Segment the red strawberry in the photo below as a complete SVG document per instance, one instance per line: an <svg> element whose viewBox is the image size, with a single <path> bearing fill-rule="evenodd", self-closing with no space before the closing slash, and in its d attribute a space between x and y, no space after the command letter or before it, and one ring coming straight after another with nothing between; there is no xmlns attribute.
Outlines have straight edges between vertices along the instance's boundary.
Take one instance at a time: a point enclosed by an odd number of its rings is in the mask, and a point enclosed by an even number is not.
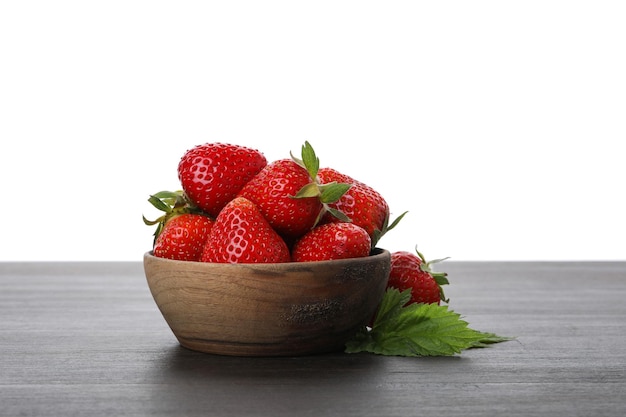
<svg viewBox="0 0 626 417"><path fill-rule="evenodd" d="M320 185L316 180L319 167L319 160L310 144L306 141L302 148L302 159L295 158L293 154L291 159L282 159L271 163L264 168L251 180L244 187L239 194L255 203L274 229L287 240L291 242L313 228L318 222L325 211L326 203L337 201L350 185L346 184L332 184Z"/></svg>
<svg viewBox="0 0 626 417"><path fill-rule="evenodd" d="M154 235L153 252L155 256L179 260L198 261L213 221L187 199L182 191L171 192L167 191L161 191L149 197L148 201L157 209L164 213L155 220L147 220L144 215L143 220L146 225L157 225Z"/></svg>
<svg viewBox="0 0 626 417"><path fill-rule="evenodd" d="M399 251L391 254L391 269L387 287L392 287L402 291L411 288L411 299L409 303L425 303L429 304L433 303L440 304L441 301L447 302L443 290L441 286L449 283L447 279L447 273L435 272L431 269L431 265L442 260L436 260L427 262L419 251L416 251L417 255L406 251Z"/></svg>
<svg viewBox="0 0 626 417"><path fill-rule="evenodd" d="M204 262L227 263L278 263L290 261L290 253L284 241L272 228L254 203L242 197L236 197L224 207L217 217L208 237L201 259Z"/></svg>
<svg viewBox="0 0 626 417"><path fill-rule="evenodd" d="M306 169L289 159L281 159L268 165L244 186L239 195L246 198L255 203L271 225L278 233L286 238L295 238L301 236L314 226L323 206L318 197L293 198L303 187L313 182Z"/></svg>
<svg viewBox="0 0 626 417"><path fill-rule="evenodd" d="M392 225L388 225L390 212L388 204L381 194L369 186L331 168L320 168L318 174L318 179L323 184L334 182L338 182L351 184L351 186L336 202L327 204L329 208L337 210L341 212L349 218L351 222L365 229L372 239L372 246L375 246L384 233L393 228L404 214L401 215ZM325 222L338 222L343 220L327 212L322 220Z"/></svg>
<svg viewBox="0 0 626 417"><path fill-rule="evenodd" d="M178 166L178 176L183 189L190 200L203 210L215 218L222 208L237 195L243 186L267 164L265 156L256 150L241 146L221 143L207 143L188 150L181 159Z"/></svg>
<svg viewBox="0 0 626 417"><path fill-rule="evenodd" d="M171 218L165 223L162 230L156 239L153 250L153 256L177 260L192 261L199 261L206 241L214 222L208 217L200 214L184 213Z"/></svg>
<svg viewBox="0 0 626 417"><path fill-rule="evenodd" d="M352 223L327 223L316 227L300 238L294 245L292 252L292 260L298 262L315 261L364 257L369 255L371 247L371 239L364 229Z"/></svg>

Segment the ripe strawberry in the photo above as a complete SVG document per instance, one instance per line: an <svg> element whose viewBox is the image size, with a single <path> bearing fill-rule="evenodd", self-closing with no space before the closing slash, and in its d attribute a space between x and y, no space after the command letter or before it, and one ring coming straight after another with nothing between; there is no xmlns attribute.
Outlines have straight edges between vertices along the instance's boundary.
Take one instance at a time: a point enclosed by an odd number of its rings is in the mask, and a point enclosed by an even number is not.
<svg viewBox="0 0 626 417"><path fill-rule="evenodd" d="M198 261L213 221L187 199L183 191L172 192L168 191L162 191L150 196L148 200L155 208L163 212L161 216L154 220L148 220L143 216L144 223L150 226L157 225L154 235L153 252L155 256L179 260Z"/></svg>
<svg viewBox="0 0 626 417"><path fill-rule="evenodd" d="M323 184L334 182L338 182L351 184L351 186L336 202L327 204L329 208L340 211L349 218L351 222L365 229L372 239L372 246L375 246L383 235L394 227L405 213L399 217L390 225L388 225L390 213L389 207L383 196L371 187L351 177L331 168L321 168L318 172L318 179ZM338 222L343 220L326 212L323 218L323 222Z"/></svg>
<svg viewBox="0 0 626 417"><path fill-rule="evenodd" d="M208 237L201 259L204 262L227 263L278 263L290 261L290 253L284 241L272 228L254 203L242 197L236 197L224 207L217 217Z"/></svg>
<svg viewBox="0 0 626 417"><path fill-rule="evenodd" d="M207 143L188 150L181 159L178 166L178 176L183 189L191 201L214 218L227 203L234 198L244 185L268 163L264 155L256 150L241 146L221 143Z"/></svg>
<svg viewBox="0 0 626 417"><path fill-rule="evenodd" d="M169 219L156 239L153 250L153 256L177 260L192 261L199 261L206 241L213 225L214 221L205 215L189 213L183 213L175 216Z"/></svg>
<svg viewBox="0 0 626 417"><path fill-rule="evenodd" d="M242 188L239 195L253 201L275 230L288 241L292 241L312 229L319 221L323 212L324 204L330 201L336 201L345 191L349 186L345 184L330 184L326 186L321 186L315 181L320 163L311 146L307 141L302 148L302 159L295 158L278 160L269 164L264 168Z"/></svg>
<svg viewBox="0 0 626 417"><path fill-rule="evenodd" d="M393 287L401 291L405 290L410 288L412 293L410 303L426 303L430 304L434 303L438 304L442 301L447 303L443 290L441 286L449 283L447 279L447 273L435 272L431 269L431 265L443 260L425 261L424 256L416 249L417 255L406 251L399 251L391 254L391 269L387 287Z"/></svg>
<svg viewBox="0 0 626 417"><path fill-rule="evenodd" d="M292 260L296 262L316 261L338 259L364 257L369 255L371 247L371 241L369 236L364 229L352 223L329 223L317 226L299 239L294 245L292 252Z"/></svg>
<svg viewBox="0 0 626 417"><path fill-rule="evenodd" d="M246 198L255 203L271 225L280 234L288 238L295 238L305 233L313 227L322 208L322 204L317 197L293 198L300 189L312 181L306 169L289 159L282 159L273 162L268 165L244 186L239 195Z"/></svg>

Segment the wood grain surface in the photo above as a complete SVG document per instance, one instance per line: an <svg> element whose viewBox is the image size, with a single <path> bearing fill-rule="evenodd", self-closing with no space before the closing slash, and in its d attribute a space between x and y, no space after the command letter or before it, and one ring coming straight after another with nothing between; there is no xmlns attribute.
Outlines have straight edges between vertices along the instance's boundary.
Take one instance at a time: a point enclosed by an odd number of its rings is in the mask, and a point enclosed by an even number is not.
<svg viewBox="0 0 626 417"><path fill-rule="evenodd" d="M579 416L626 416L626 302L626 263L502 262L445 262L438 267L449 272L450 307L463 315L473 328L518 338L514 341L468 351L456 357L408 358L336 353L299 357L269 358L244 358L213 355L191 351L178 344L151 297L140 263L0 263L0 416L360 416Z"/></svg>
<svg viewBox="0 0 626 417"><path fill-rule="evenodd" d="M200 352L238 356L295 356L305 354L334 352L343 350L347 341L370 320L384 294L390 269L390 252L379 251L374 256L319 262L291 262L271 264L233 264L175 261L156 257L147 252L144 256L145 276L155 302L181 345Z"/></svg>

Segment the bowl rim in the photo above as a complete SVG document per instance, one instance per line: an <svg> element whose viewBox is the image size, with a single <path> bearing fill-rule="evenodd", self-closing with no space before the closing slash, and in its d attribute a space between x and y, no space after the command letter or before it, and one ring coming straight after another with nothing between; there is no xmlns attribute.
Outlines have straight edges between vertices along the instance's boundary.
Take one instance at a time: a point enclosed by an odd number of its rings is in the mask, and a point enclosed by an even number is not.
<svg viewBox="0 0 626 417"><path fill-rule="evenodd" d="M155 257L152 250L144 253L144 260L149 259L171 265L200 266L208 268L214 267L225 268L242 268L240 267L259 269L269 269L274 270L277 268L285 268L296 267L301 268L305 266L316 267L350 265L357 263L365 263L382 260L386 257L390 257L390 253L387 249L375 247L371 250L370 255L363 257L349 258L330 260L297 262L293 261L278 263L221 263L194 261L175 260L167 258Z"/></svg>

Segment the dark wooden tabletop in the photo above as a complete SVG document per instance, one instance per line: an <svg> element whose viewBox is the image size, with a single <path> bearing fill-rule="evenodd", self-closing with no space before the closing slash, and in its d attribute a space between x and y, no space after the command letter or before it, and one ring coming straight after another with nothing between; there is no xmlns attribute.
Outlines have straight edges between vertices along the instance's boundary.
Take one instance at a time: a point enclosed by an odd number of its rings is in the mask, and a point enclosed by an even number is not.
<svg viewBox="0 0 626 417"><path fill-rule="evenodd" d="M445 262L438 267L449 273L450 308L464 316L472 328L518 338L486 348L466 351L455 357L409 358L340 353L290 358L245 358L214 356L180 348L150 296L141 263L0 263L0 415L5 416L283 416L488 416L626 416L626 262Z"/></svg>

